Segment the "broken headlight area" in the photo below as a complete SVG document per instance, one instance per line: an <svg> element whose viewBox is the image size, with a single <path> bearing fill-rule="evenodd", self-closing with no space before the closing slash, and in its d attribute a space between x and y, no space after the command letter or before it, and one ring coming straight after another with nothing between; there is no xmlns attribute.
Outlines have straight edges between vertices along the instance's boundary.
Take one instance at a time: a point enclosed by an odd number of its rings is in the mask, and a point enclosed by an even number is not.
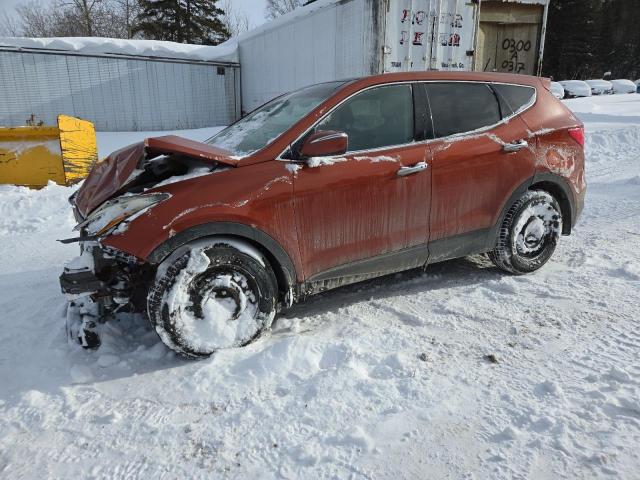
<svg viewBox="0 0 640 480"><path fill-rule="evenodd" d="M87 218L76 226L75 230L85 231L88 236L95 237L100 237L112 233L125 224L143 214L155 205L169 198L171 194L165 193L150 193L137 195L123 196L110 200L106 202L87 216Z"/></svg>
<svg viewBox="0 0 640 480"><path fill-rule="evenodd" d="M146 310L146 286L154 273L147 263L139 262L136 258L112 248L103 246L95 241L81 243L81 254L66 265L60 279L61 290L67 297L69 304L67 315L67 329L70 340L78 341L84 348L97 348L100 344L98 331L101 324L114 317L118 313L140 313Z"/></svg>

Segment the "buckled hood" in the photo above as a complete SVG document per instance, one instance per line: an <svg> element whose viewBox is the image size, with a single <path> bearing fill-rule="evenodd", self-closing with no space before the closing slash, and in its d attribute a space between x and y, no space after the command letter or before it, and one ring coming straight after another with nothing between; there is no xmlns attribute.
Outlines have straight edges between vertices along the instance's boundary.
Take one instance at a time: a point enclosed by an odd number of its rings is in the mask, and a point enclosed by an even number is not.
<svg viewBox="0 0 640 480"><path fill-rule="evenodd" d="M166 155L196 160L200 163L214 167L219 164L234 167L238 166L239 159L232 157L231 153L208 144L173 135L168 136L154 137L118 150L96 164L75 196L75 204L81 214L85 216L104 202L126 192L128 187L132 185L144 172L149 162L161 156ZM167 177L158 177L158 182Z"/></svg>

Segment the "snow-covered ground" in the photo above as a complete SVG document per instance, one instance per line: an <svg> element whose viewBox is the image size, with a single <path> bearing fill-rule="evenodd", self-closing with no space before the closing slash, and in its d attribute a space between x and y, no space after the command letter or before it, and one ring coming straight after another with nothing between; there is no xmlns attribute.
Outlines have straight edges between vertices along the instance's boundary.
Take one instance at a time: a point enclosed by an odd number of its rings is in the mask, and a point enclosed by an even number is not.
<svg viewBox="0 0 640 480"><path fill-rule="evenodd" d="M64 331L64 302L56 282L62 264L76 253L77 246L56 244L55 239L68 236L74 223L65 199L72 190L53 185L39 191L0 185L0 478L359 478L546 479L639 478L640 466L640 95L580 98L566 103L588 124L588 194L584 213L572 237L564 237L552 261L536 274L517 278L500 273L480 256L433 265L425 272L410 272L326 293L298 306L277 321L271 334L244 348L221 352L209 360L194 362L180 360L165 348L145 320L125 319L113 325L99 352L66 346ZM486 360L494 354L498 364Z"/></svg>

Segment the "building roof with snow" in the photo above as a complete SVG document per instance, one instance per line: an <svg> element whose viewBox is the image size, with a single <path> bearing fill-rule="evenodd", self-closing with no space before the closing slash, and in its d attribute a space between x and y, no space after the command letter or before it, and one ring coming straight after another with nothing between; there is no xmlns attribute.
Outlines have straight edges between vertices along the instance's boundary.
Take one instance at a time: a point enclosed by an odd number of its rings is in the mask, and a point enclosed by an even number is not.
<svg viewBox="0 0 640 480"><path fill-rule="evenodd" d="M237 63L236 45L232 42L218 46L195 45L153 40L136 40L90 37L29 38L13 37L0 38L0 48L57 53L70 53L88 55L108 55L138 57L146 57L204 62L214 62Z"/></svg>

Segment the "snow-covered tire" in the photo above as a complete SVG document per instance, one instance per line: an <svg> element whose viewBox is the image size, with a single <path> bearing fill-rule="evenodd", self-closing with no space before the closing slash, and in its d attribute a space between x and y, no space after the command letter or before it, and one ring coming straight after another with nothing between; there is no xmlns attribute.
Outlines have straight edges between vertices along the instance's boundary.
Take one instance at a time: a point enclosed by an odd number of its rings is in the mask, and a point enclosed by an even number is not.
<svg viewBox="0 0 640 480"><path fill-rule="evenodd" d="M209 240L191 245L176 252L160 265L154 281L149 290L147 301L148 316L163 342L170 348L181 355L192 358L207 357L220 349L244 346L255 339L272 324L276 311L277 283L274 272L268 262L258 254L248 253L228 244Z"/></svg>
<svg viewBox="0 0 640 480"><path fill-rule="evenodd" d="M543 191L532 190L525 193L511 206L504 218L499 232L496 246L494 250L488 253L489 258L497 267L510 273L519 275L532 272L540 268L547 262L554 252L562 230L562 216L560 207L555 198L548 193Z"/></svg>

